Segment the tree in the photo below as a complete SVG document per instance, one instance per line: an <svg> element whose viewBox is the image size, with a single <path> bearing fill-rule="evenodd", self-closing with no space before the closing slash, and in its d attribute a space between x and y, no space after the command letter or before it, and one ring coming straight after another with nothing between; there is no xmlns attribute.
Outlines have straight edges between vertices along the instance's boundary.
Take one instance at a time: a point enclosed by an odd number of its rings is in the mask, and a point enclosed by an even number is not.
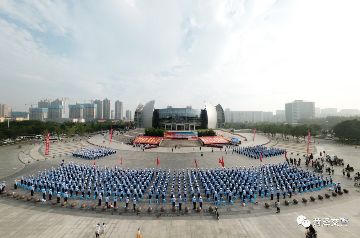
<svg viewBox="0 0 360 238"><path fill-rule="evenodd" d="M355 142L359 142L360 140L360 121L356 119L354 120L350 120L341 122L334 126L333 130L335 134L336 137L340 140L344 142L354 143Z"/></svg>

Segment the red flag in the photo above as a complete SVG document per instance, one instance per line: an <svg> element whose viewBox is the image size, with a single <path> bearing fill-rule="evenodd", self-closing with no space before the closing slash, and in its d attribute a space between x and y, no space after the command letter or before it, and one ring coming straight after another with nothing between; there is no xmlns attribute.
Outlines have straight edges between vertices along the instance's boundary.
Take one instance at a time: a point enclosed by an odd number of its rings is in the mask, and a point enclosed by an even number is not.
<svg viewBox="0 0 360 238"><path fill-rule="evenodd" d="M221 164L224 169L224 158L222 156Z"/></svg>
<svg viewBox="0 0 360 238"><path fill-rule="evenodd" d="M198 168L197 160L195 158L194 160L196 168Z"/></svg>
<svg viewBox="0 0 360 238"><path fill-rule="evenodd" d="M262 153L260 153L260 162L262 162Z"/></svg>
<svg viewBox="0 0 360 238"><path fill-rule="evenodd" d="M158 157L157 157L156 161L156 165L159 166L160 165L160 161Z"/></svg>
<svg viewBox="0 0 360 238"><path fill-rule="evenodd" d="M218 163L221 164L222 164L221 158L219 158Z"/></svg>
<svg viewBox="0 0 360 238"><path fill-rule="evenodd" d="M113 130L111 127L109 134L109 138L110 144L112 142Z"/></svg>

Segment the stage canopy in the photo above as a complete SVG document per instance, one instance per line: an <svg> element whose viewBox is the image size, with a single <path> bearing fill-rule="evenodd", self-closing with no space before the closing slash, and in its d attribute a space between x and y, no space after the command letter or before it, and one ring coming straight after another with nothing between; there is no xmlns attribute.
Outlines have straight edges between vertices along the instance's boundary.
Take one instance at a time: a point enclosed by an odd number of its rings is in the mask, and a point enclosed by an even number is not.
<svg viewBox="0 0 360 238"><path fill-rule="evenodd" d="M204 145L208 145L225 144L229 144L229 140L221 136L204 136L206 137L201 137L199 138L202 142Z"/></svg>
<svg viewBox="0 0 360 238"><path fill-rule="evenodd" d="M155 145L159 145L163 139L162 137L145 136L138 136L138 138L137 136L133 142L133 144L144 144Z"/></svg>

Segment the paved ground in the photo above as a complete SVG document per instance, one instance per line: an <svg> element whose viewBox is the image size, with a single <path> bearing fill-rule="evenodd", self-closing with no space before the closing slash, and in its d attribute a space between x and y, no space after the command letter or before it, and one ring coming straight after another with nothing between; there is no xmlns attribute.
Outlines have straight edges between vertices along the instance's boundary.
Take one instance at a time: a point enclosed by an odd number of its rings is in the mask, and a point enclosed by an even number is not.
<svg viewBox="0 0 360 238"><path fill-rule="evenodd" d="M320 237L357 237L360 232L360 209L358 205L360 201L359 191L352 186L353 182L343 178L340 166L335 171L335 180L342 181L344 187L349 188L351 194L313 203L293 205L289 207L282 206L281 214L274 215L274 209L240 207L238 213L228 213L223 209L220 221L216 221L213 217L206 214L192 214L188 215L159 217L144 215L139 216L119 214L112 215L108 213L74 210L67 208L56 208L49 206L34 205L29 202L19 201L5 197L0 197L0 237L94 237L94 231L96 223L105 221L108 225L105 237L135 237L137 228L141 227L143 237L268 237L304 237L304 228L298 227L296 223L296 217L302 213L310 219L318 218L335 218L344 217L349 219L349 225L345 227L323 227L317 228ZM154 167L156 156L161 160L161 167L174 169L181 168L194 167L194 158L197 158L200 167L219 167L218 158L223 155L226 167L259 165L259 161L236 155L224 151L204 152L203 158L198 148L192 150L186 149L172 153L168 151L152 151L142 152L138 148L128 147L120 143L115 142L110 144L107 140L105 143L120 150L117 154L97 161L98 165L104 166L119 165L119 158L123 157L123 166L133 168ZM86 161L65 156L52 158L33 162L25 166L19 159L19 150L15 147L0 147L0 156L1 162L0 177L12 183L13 179L22 175L31 174L43 169L58 165L61 159L70 160L82 163L92 163L92 161ZM360 168L360 163L358 159L359 150L354 147L339 145L327 142L319 142L318 151L323 150L336 154L355 167L358 172ZM284 161L283 156L266 160L265 163L275 163ZM258 143L269 141L265 138L257 135ZM95 137L94 141L102 143L104 137ZM25 152L31 148L24 148ZM251 134L246 135L251 139Z"/></svg>

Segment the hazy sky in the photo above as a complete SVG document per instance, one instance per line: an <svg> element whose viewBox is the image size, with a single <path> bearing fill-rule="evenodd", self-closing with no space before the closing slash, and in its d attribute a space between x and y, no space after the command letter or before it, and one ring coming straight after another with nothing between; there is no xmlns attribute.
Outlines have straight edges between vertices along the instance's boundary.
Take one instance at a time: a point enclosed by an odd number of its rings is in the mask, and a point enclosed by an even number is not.
<svg viewBox="0 0 360 238"><path fill-rule="evenodd" d="M155 98L157 108L168 105L202 107L205 101L235 110L270 110L283 109L285 102L301 99L316 102L316 107L360 108L360 0L242 0L234 1L218 0L163 0L63 1L13 1L0 0L0 102L9 104L20 111L42 98L68 97L71 102L83 102L91 99L107 97L114 101L118 99L124 102L125 108L135 109L138 104Z"/></svg>

